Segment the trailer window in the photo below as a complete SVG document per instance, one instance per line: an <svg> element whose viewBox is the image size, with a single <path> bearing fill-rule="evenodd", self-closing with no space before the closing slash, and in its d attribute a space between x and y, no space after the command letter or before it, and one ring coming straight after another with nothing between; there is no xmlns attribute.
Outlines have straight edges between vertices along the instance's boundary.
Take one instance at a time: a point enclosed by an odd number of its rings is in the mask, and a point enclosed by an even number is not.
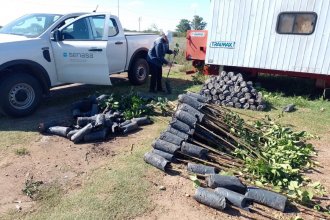
<svg viewBox="0 0 330 220"><path fill-rule="evenodd" d="M279 14L277 24L277 33L282 34L286 34L309 35L313 33L314 32L317 19L317 14L313 12L284 12Z"/></svg>

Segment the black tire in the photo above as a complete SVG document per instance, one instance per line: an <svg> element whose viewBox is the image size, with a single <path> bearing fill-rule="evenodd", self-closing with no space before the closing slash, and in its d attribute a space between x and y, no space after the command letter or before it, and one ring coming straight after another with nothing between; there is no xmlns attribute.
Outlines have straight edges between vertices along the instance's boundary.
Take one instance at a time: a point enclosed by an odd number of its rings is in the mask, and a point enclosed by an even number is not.
<svg viewBox="0 0 330 220"><path fill-rule="evenodd" d="M32 76L28 74L20 73L15 73L5 77L0 84L0 108L3 113L8 116L15 117L21 117L26 116L34 112L40 103L42 96L42 89L37 79Z"/></svg>
<svg viewBox="0 0 330 220"><path fill-rule="evenodd" d="M140 85L144 84L147 80L149 73L149 67L148 63L145 59L141 58L137 58L134 62L128 73L128 77L130 81L133 85Z"/></svg>

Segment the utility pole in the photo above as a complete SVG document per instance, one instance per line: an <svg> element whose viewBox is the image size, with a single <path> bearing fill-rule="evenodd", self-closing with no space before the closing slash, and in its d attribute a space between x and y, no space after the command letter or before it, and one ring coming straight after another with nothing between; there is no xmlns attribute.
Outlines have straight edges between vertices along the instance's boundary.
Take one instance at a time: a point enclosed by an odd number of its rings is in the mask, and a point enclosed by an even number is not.
<svg viewBox="0 0 330 220"><path fill-rule="evenodd" d="M141 23L142 17L140 17L138 18L139 26L139 33L141 30Z"/></svg>
<svg viewBox="0 0 330 220"><path fill-rule="evenodd" d="M118 10L117 15L118 13L118 19L119 17L119 11L120 5L119 4L119 0L118 1Z"/></svg>

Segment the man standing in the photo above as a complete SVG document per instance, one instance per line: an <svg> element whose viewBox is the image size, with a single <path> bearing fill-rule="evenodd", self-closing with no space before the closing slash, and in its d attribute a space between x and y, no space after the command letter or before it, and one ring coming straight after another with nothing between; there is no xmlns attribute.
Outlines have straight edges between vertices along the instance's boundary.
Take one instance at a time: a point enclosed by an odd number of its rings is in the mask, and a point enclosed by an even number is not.
<svg viewBox="0 0 330 220"><path fill-rule="evenodd" d="M173 51L169 49L169 43L168 36L169 32L165 33L161 31L161 37L158 38L154 43L153 47L148 51L148 55L147 60L149 64L151 75L150 87L149 91L155 93L157 89L157 91L164 92L163 88L162 87L162 65L164 64L170 66L173 64L165 59L165 54L173 54Z"/></svg>

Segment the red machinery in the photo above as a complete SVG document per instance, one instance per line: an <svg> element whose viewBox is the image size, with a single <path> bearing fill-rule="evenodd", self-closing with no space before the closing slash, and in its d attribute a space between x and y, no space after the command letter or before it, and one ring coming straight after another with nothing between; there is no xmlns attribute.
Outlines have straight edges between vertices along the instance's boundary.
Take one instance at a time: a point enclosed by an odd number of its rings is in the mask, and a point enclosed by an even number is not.
<svg viewBox="0 0 330 220"><path fill-rule="evenodd" d="M217 75L219 71L219 66L214 65L210 66L203 65L205 64L205 60L207 44L208 31L206 30L189 30L187 33L186 59L188 60L192 60L192 65L193 63L194 70L186 72L188 73L186 74L191 74L197 72L197 70L202 68L205 75Z"/></svg>

